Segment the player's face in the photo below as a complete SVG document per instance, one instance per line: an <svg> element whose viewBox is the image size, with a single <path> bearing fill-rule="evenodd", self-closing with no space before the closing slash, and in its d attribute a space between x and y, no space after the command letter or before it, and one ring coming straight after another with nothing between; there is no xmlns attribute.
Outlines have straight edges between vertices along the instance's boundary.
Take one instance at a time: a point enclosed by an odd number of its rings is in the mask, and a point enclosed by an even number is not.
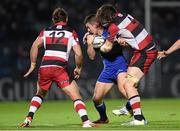
<svg viewBox="0 0 180 131"><path fill-rule="evenodd" d="M97 28L97 24L93 23L95 24L86 23L86 25L85 25L88 31L89 32L96 35L98 30Z"/></svg>

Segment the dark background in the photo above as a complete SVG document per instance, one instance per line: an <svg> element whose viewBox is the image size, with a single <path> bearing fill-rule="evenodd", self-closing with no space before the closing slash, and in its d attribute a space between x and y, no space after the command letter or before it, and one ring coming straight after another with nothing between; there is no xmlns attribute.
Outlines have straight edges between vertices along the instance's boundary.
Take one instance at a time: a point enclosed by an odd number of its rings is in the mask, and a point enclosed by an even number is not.
<svg viewBox="0 0 180 131"><path fill-rule="evenodd" d="M95 12L103 3L109 3L115 5L120 12L126 12L130 14L140 21L141 23L145 25L145 15L144 0L2 0L0 6L0 72L0 101L9 100L26 100L31 98L36 89L37 72L38 68L26 79L22 77L28 69L30 64L29 55L29 51L33 42L43 28L51 25L51 14L56 7L61 7L68 11L69 16L69 20L68 24L76 30L79 36L84 56L84 66L81 78L78 82L81 89L82 96L86 99L91 98L95 83L96 80L103 66L99 55L95 61L89 60L86 51L87 47L82 42L83 35L86 31L83 23L85 16ZM161 97L180 97L180 65L179 50L163 60L154 62L154 68L149 71L154 73L151 73L147 76L141 84L140 89L142 97L150 98ZM152 7L151 26L151 33L158 44L160 50L167 49L179 38L180 34L179 32L180 28L180 7ZM51 99L66 99L67 97L59 90L54 86L53 86L48 96ZM115 86L106 98L116 98L121 97ZM69 64L70 72L74 67L74 63L73 54L71 54ZM38 64L39 65L41 56L43 55L43 49L40 49ZM129 52L125 50L125 55L128 60L129 57Z"/></svg>

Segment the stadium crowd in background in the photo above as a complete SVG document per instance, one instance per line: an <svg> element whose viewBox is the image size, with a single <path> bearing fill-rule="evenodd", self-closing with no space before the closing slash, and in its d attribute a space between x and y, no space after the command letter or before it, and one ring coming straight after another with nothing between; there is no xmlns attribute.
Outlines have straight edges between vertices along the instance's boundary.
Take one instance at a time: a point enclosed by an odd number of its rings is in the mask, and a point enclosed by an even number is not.
<svg viewBox="0 0 180 131"><path fill-rule="evenodd" d="M0 77L4 77L8 76L17 79L21 78L27 69L27 66L29 55L28 51L31 45L32 41L43 27L44 26L48 26L50 22L51 12L55 7L60 6L66 9L69 13L70 25L76 29L81 41L85 31L84 28L83 21L86 16L96 10L102 3L98 0L90 0L92 1L80 0L76 1L72 0L66 1L67 0L42 1L30 0L32 1L10 0L6 0L1 2L0 9L0 16L1 20L0 29L0 38L1 48L0 55L1 53L0 72ZM180 27L180 20L178 16L178 10L174 10L173 8L168 9L166 14L164 10L153 8L152 19L152 29L153 35L159 42L162 49L166 49L171 41L175 41L177 37L177 31ZM141 23L144 23L144 0L131 0L131 2L124 0L119 1L117 0L105 0L102 2L107 3L116 4L119 10L124 10L130 13L140 20ZM167 32L167 27L172 30ZM94 77L93 74L89 73L90 76ZM87 61L85 58L85 62Z"/></svg>

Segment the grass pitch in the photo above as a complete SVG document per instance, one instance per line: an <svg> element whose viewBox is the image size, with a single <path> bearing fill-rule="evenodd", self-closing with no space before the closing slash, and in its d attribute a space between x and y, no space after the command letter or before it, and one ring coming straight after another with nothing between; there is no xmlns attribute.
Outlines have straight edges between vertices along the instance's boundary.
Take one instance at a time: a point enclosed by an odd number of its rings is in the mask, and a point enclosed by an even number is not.
<svg viewBox="0 0 180 131"><path fill-rule="evenodd" d="M79 117L74 110L72 101L50 101L46 100L42 105L42 106L37 112L34 117L33 123L32 123L31 127L27 128L18 128L19 125L24 119L27 114L29 107L29 102L0 102L0 130L84 130L81 126L81 121ZM127 116L114 116L111 111L127 102L121 99L117 100L109 100L105 100L108 115L110 122L109 124L103 125L97 128L90 128L86 130L180 130L180 99L142 99L142 106L143 112L145 116L149 123L145 126L138 126L134 127L134 126L129 127L125 126L121 126L121 123L128 121L132 119ZM99 117L97 112L94 107L92 101L86 101L87 110L89 115L89 117L92 121L97 119Z"/></svg>

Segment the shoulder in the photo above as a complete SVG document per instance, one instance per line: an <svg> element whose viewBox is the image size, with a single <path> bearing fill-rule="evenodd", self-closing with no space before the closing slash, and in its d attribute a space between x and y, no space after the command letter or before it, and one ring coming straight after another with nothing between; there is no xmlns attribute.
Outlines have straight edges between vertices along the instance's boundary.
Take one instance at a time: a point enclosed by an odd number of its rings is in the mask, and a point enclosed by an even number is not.
<svg viewBox="0 0 180 131"><path fill-rule="evenodd" d="M111 23L108 29L108 32L118 31L119 29L116 23Z"/></svg>

